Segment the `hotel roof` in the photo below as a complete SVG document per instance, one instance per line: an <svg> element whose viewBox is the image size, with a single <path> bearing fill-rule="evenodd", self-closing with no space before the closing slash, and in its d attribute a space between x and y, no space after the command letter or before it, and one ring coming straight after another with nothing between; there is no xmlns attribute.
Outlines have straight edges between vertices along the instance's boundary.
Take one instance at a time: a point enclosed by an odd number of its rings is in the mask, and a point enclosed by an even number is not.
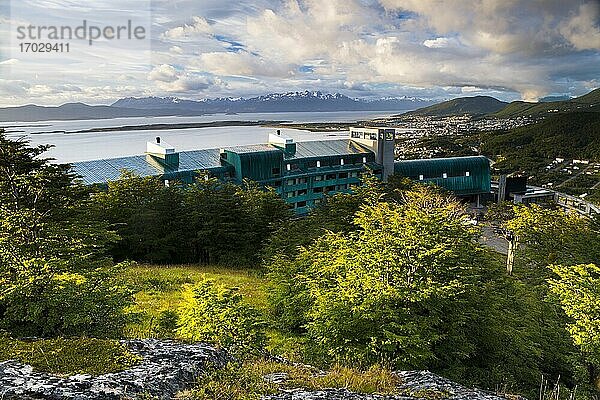
<svg viewBox="0 0 600 400"><path fill-rule="evenodd" d="M122 171L126 170L143 177L149 176L172 175L191 173L201 170L216 171L225 171L231 167L221 161L219 149L208 149L204 150L184 151L179 152L179 167L170 167L161 163L160 159L150 155L140 155L125 157L87 161L73 163L73 169L75 173L81 176L85 184L100 184L119 179ZM370 153L370 151L348 139L337 139L335 140L296 142L296 153L286 153L276 146L265 144L243 146L225 147L224 150L240 154L246 154L266 152L282 152L284 160L290 160Z"/></svg>

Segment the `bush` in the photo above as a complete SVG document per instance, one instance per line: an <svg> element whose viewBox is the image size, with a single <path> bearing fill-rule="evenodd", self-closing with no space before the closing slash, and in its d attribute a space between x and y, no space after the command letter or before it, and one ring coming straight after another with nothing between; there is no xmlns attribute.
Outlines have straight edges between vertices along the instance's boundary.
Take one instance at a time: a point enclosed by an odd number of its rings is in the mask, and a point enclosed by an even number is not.
<svg viewBox="0 0 600 400"><path fill-rule="evenodd" d="M64 338L28 341L11 339L6 337L0 337L0 361L12 359L31 366L37 371L58 374L72 375L77 374L88 374L97 375L122 371L127 369L139 362L140 358L130 353L125 346L116 341L84 338L68 339Z"/></svg>
<svg viewBox="0 0 600 400"><path fill-rule="evenodd" d="M15 283L8 295L1 297L0 306L4 305L4 312L1 316L0 327L5 329L15 336L25 337L86 336L104 338L118 338L129 318L124 309L130 304L132 297L131 291L116 282L116 277L124 268L120 266L101 268L84 274L67 272L50 276L44 275L32 276L30 282L24 282L24 278ZM44 268L44 262L36 268ZM37 269L30 264L30 269Z"/></svg>
<svg viewBox="0 0 600 400"><path fill-rule="evenodd" d="M123 308L131 302L130 293L115 282L115 277L120 271L106 255L106 248L118 238L105 223L90 216L90 189L76 180L68 165L51 164L41 156L49 147L29 148L27 142L9 140L0 133L0 146L3 155L0 159L0 258L0 329L4 329L16 336L90 335L104 337L118 336L125 323Z"/></svg>
<svg viewBox="0 0 600 400"><path fill-rule="evenodd" d="M381 363L398 368L422 368L436 358L435 349L449 342L447 349L457 355L467 353L466 337L462 335L466 318L462 311L465 304L463 293L467 292L476 281L479 267L482 263L479 249L474 242L475 232L465 223L463 209L457 202L428 188L418 188L403 195L402 203L380 202L374 205L364 205L354 218L355 231L348 233L329 233L316 240L310 247L302 249L294 261L278 260L270 267L270 276L276 288L275 307L284 306L284 312L279 311L291 328L305 327L310 341L321 350L323 361L348 363L365 366Z"/></svg>
<svg viewBox="0 0 600 400"><path fill-rule="evenodd" d="M211 279L205 279L186 292L184 303L179 312L180 316L177 333L183 338L194 341L205 341L226 349L236 357L243 358L250 354L257 353L263 348L265 343L264 324L260 317L260 313L254 308L243 303L242 297L235 289L227 288Z"/></svg>

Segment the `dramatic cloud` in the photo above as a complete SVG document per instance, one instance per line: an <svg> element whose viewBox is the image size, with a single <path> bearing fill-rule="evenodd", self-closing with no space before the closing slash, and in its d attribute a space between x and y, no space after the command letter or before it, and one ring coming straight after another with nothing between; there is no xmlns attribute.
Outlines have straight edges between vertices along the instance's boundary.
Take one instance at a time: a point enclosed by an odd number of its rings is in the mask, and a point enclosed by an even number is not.
<svg viewBox="0 0 600 400"><path fill-rule="evenodd" d="M47 102L80 99L98 101L103 98L116 99L129 89L132 94L175 95L189 98L250 95L292 90L340 91L351 96L413 96L440 99L468 94L489 94L508 100L519 98L530 100L549 94L579 95L600 85L600 2L592 0L236 0L153 0L152 52L130 47L98 47L90 51L73 53L49 63L24 59L13 54L3 57L6 44L0 43L0 71L9 80L0 85L0 100L14 103ZM45 0L48 9L75 19L84 11L87 15L100 5L105 9L112 2L118 10L117 0L94 0L73 8L56 6L61 2ZM32 0L21 0L31 16L44 14L47 10ZM135 15L133 0L124 0L129 13ZM65 84L80 87L81 91L73 91ZM1 38L11 34L0 28Z"/></svg>

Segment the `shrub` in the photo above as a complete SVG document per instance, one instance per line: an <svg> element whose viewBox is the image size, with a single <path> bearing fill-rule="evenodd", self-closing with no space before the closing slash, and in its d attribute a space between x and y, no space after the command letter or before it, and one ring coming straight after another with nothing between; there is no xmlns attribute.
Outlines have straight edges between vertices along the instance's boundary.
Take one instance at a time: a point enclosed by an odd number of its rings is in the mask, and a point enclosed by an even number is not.
<svg viewBox="0 0 600 400"><path fill-rule="evenodd" d="M264 324L260 317L260 313L252 307L245 304L237 290L220 285L211 279L205 279L186 292L184 303L180 310L179 326L177 333L183 338L195 341L205 341L226 349L236 356L242 358L250 354L255 353L262 349L265 343Z"/></svg>
<svg viewBox="0 0 600 400"><path fill-rule="evenodd" d="M69 339L60 338L56 339L36 340L29 341L12 339L7 337L0 337L0 361L12 359L32 366L36 371L67 375L80 374L89 374L96 375L117 372L128 369L140 361L139 357L130 353L125 346L117 341L85 338Z"/></svg>
<svg viewBox="0 0 600 400"><path fill-rule="evenodd" d="M173 334L176 330L179 316L176 311L170 310L162 310L158 318L158 327L159 333L161 333L168 336Z"/></svg>

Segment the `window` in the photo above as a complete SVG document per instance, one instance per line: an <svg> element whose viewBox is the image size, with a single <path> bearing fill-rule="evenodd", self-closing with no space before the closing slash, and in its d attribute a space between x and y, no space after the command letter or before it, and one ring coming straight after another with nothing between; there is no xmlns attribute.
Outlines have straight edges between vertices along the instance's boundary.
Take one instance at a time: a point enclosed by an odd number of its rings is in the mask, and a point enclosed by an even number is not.
<svg viewBox="0 0 600 400"><path fill-rule="evenodd" d="M367 162L367 157L363 157L362 160L363 164L366 164Z"/></svg>
<svg viewBox="0 0 600 400"><path fill-rule="evenodd" d="M306 167L309 168L314 168L318 166L318 161L309 161L306 163Z"/></svg>
<svg viewBox="0 0 600 400"><path fill-rule="evenodd" d="M273 168L272 169L272 175L277 176L279 176L281 172L279 167L275 167Z"/></svg>
<svg viewBox="0 0 600 400"><path fill-rule="evenodd" d="M321 187L317 187L313 189L313 193L321 193L323 192L323 188Z"/></svg>
<svg viewBox="0 0 600 400"><path fill-rule="evenodd" d="M356 170L355 172L351 172L350 176L353 178L357 178L359 175L359 174Z"/></svg>
<svg viewBox="0 0 600 400"><path fill-rule="evenodd" d="M287 194L287 198L291 198L294 197L294 192L288 192Z"/></svg>
<svg viewBox="0 0 600 400"><path fill-rule="evenodd" d="M274 188L277 188L282 186L282 182L280 181L275 181L271 183L268 185Z"/></svg>
<svg viewBox="0 0 600 400"><path fill-rule="evenodd" d="M286 169L288 170L286 171L291 171L291 164L287 164Z"/></svg>
<svg viewBox="0 0 600 400"><path fill-rule="evenodd" d="M340 173L339 176L340 179L344 179L348 178L348 173Z"/></svg>
<svg viewBox="0 0 600 400"><path fill-rule="evenodd" d="M419 180L422 180L420 181L424 180L424 175L420 174L422 175L419 175Z"/></svg>
<svg viewBox="0 0 600 400"><path fill-rule="evenodd" d="M323 180L323 176L322 175L318 175L314 177L314 181L321 181Z"/></svg>
<svg viewBox="0 0 600 400"><path fill-rule="evenodd" d="M302 196L307 194L307 190L305 189L301 189L303 190L299 190L297 193L298 196Z"/></svg>
<svg viewBox="0 0 600 400"><path fill-rule="evenodd" d="M295 179L288 179L286 183L289 186L295 185Z"/></svg>
<svg viewBox="0 0 600 400"><path fill-rule="evenodd" d="M344 160L342 157L340 160L340 165L344 165Z"/></svg>
<svg viewBox="0 0 600 400"><path fill-rule="evenodd" d="M469 177L470 175L470 171L466 171L465 174L466 177Z"/></svg>
<svg viewBox="0 0 600 400"><path fill-rule="evenodd" d="M298 178L297 180L297 184L305 184L307 182L307 178Z"/></svg>
<svg viewBox="0 0 600 400"><path fill-rule="evenodd" d="M336 179L336 174L327 174L326 176L326 180L332 180Z"/></svg>
<svg viewBox="0 0 600 400"><path fill-rule="evenodd" d="M302 201L297 203L296 202L297 208L299 208L306 207L307 203L306 201Z"/></svg>
<svg viewBox="0 0 600 400"><path fill-rule="evenodd" d="M316 167L319 168L321 167L321 161L316 161Z"/></svg>
<svg viewBox="0 0 600 400"><path fill-rule="evenodd" d="M444 179L448 178L448 174L447 173L443 173L442 176Z"/></svg>

